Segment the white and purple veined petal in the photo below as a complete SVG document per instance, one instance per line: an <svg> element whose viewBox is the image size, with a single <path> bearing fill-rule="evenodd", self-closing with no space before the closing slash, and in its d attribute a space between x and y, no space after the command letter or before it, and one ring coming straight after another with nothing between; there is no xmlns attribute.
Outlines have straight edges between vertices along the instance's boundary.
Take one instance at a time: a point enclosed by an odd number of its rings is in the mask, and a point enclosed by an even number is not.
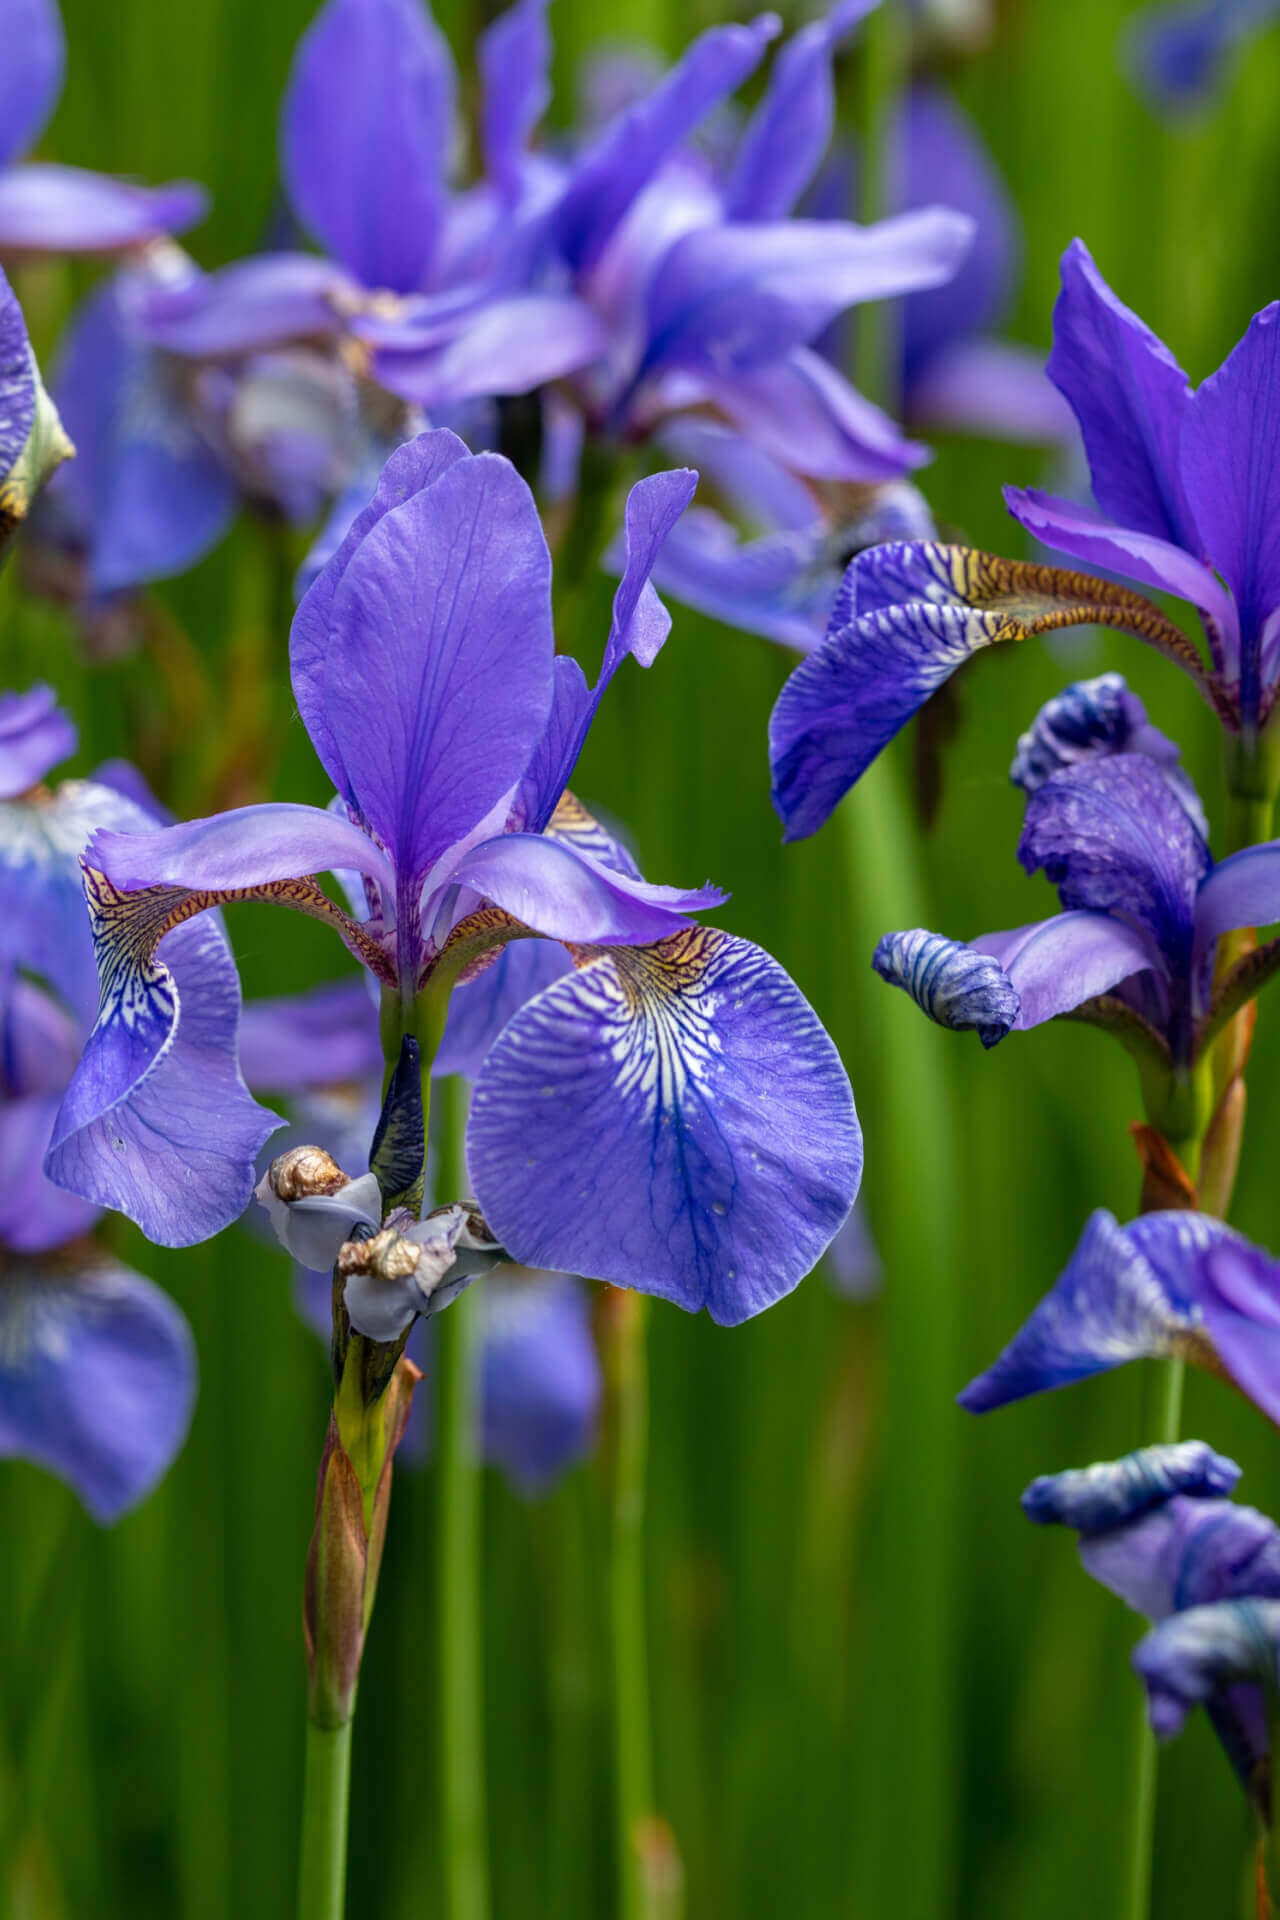
<svg viewBox="0 0 1280 1920"><path fill-rule="evenodd" d="M95 1519L106 1525L143 1499L168 1468L185 1438L197 1389L194 1347L185 1320L164 1292L94 1247L71 1254L9 1260L0 1292L0 1454L31 1460L70 1483Z"/></svg>
<svg viewBox="0 0 1280 1920"><path fill-rule="evenodd" d="M543 991L510 1022L491 1052L477 1082L468 1132L468 1162L486 1220L512 1256L527 1264L608 1279L710 1314L720 1324L737 1324L792 1290L828 1246L856 1198L862 1163L861 1135L846 1074L825 1031L786 973L758 947L711 929L691 927L656 946L580 956L580 968Z"/></svg>
<svg viewBox="0 0 1280 1920"><path fill-rule="evenodd" d="M886 934L877 945L871 964L881 978L905 991L932 1020L955 1031L974 1029L987 1049L999 1043L1017 1023L1021 1005L1018 993L997 959L923 928Z"/></svg>

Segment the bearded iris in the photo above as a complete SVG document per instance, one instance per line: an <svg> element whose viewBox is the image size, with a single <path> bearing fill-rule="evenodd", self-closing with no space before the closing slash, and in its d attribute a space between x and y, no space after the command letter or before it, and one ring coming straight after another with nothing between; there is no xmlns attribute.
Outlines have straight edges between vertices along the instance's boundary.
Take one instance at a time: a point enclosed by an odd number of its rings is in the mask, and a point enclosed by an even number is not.
<svg viewBox="0 0 1280 1920"><path fill-rule="evenodd" d="M847 1080L827 1035L786 974L758 948L690 921L721 894L647 885L615 843L565 793L604 687L627 654L651 664L670 626L648 579L656 550L692 494L694 475L676 471L639 482L626 505L629 554L597 687L552 648L549 556L529 490L502 457L470 454L449 432L435 431L394 454L373 500L299 606L290 646L295 699L338 797L332 809L264 804L142 836L98 834L84 861L102 985L101 1015L60 1114L48 1166L54 1178L134 1216L152 1237L183 1245L225 1225L248 1201L256 1152L276 1123L239 1082L233 1032L202 1033L215 1011L170 962L167 943L205 909L236 898L276 900L328 921L383 989L384 1020L435 1047L451 983L509 941L540 935L567 945L576 965L518 1009L487 1050L477 1082L466 1147L476 1196L497 1238L521 1264L612 1278L736 1322L788 1291L814 1263L850 1209L860 1173L860 1137ZM129 1117L180 1039L191 1034L223 1077L194 1072L145 1153L130 1138ZM324 871L349 877L357 911L343 910L318 883ZM203 1150L199 1177L187 1167L185 1133L194 1126Z"/></svg>

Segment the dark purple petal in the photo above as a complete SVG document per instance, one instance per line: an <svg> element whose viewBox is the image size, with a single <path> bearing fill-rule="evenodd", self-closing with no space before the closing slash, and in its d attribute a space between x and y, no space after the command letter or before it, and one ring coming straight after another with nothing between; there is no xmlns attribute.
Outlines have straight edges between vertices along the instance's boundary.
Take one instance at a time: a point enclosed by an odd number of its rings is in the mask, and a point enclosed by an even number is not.
<svg viewBox="0 0 1280 1920"><path fill-rule="evenodd" d="M801 27L777 53L764 96L740 137L724 192L725 214L731 220L759 221L785 219L810 182L830 143L834 112L832 55L835 43L873 9L878 0L844 0L825 18Z"/></svg>
<svg viewBox="0 0 1280 1920"><path fill-rule="evenodd" d="M571 969L572 961L561 946L547 939L520 939L510 942L481 974L455 988L450 998L444 1033L432 1064L432 1073L441 1076L457 1073L476 1079L488 1054L507 1023L534 996Z"/></svg>
<svg viewBox="0 0 1280 1920"><path fill-rule="evenodd" d="M903 306L904 377L909 388L929 358L943 348L996 325L1009 301L1016 271L1019 246L1015 212L1008 192L985 149L976 127L941 87L918 82L907 91L894 128L894 212L945 204L973 221L973 244L951 277L931 290L911 292Z"/></svg>
<svg viewBox="0 0 1280 1920"><path fill-rule="evenodd" d="M483 1290L480 1392L483 1458L501 1467L528 1497L544 1492L557 1476L592 1449L602 1394L601 1369L592 1334L590 1297L579 1280L563 1274L520 1274L508 1269L490 1279Z"/></svg>
<svg viewBox="0 0 1280 1920"><path fill-rule="evenodd" d="M1071 405L1082 430L1097 504L1119 526L1157 537L1199 555L1203 544L1197 533L1194 507L1184 491L1178 447L1192 396L1188 380L1162 341L1108 288L1083 241L1075 240L1062 258L1062 289L1054 312L1054 343L1047 372Z"/></svg>
<svg viewBox="0 0 1280 1920"><path fill-rule="evenodd" d="M1198 1298L1206 1331L1219 1358L1236 1385L1274 1422L1280 1419L1280 1262L1248 1243L1235 1239L1209 1249L1200 1260Z"/></svg>
<svg viewBox="0 0 1280 1920"><path fill-rule="evenodd" d="M699 121L753 72L780 26L776 15L767 12L748 25L723 25L706 29L650 92L624 109L591 144L575 168L554 215L554 236L571 267L579 272L591 268L641 190Z"/></svg>
<svg viewBox="0 0 1280 1920"><path fill-rule="evenodd" d="M1043 353L1022 344L991 339L969 339L943 346L917 364L904 396L904 409L913 426L925 431L954 433L1034 446L1067 444L1075 438L1075 423L1068 407L1046 376ZM933 294L910 296L906 303L908 313L915 301L936 298Z"/></svg>
<svg viewBox="0 0 1280 1920"><path fill-rule="evenodd" d="M187 1324L173 1303L156 1287L96 1250L83 1263L21 1262L6 1277L0 1350L0 1453L35 1461L69 1483L98 1522L109 1524L144 1497L167 1470L185 1438L197 1388L195 1354Z"/></svg>
<svg viewBox="0 0 1280 1920"><path fill-rule="evenodd" d="M528 1264L608 1278L735 1325L791 1291L830 1243L856 1197L862 1158L861 1136L846 1075L826 1033L786 973L762 950L715 930L691 928L654 948L618 949L549 987L512 1020L490 1054L476 1087L468 1133L468 1161L484 1216L506 1247Z"/></svg>
<svg viewBox="0 0 1280 1920"><path fill-rule="evenodd" d="M1130 752L1146 755L1169 776L1179 771L1180 748L1148 720L1145 707L1119 673L1107 673L1088 680L1074 682L1042 706L1028 730L1020 736L1009 779L1029 797L1054 774L1084 761ZM1186 787L1180 783L1179 792L1186 805ZM1201 810L1200 829L1207 838Z"/></svg>
<svg viewBox="0 0 1280 1920"><path fill-rule="evenodd" d="M75 752L78 740L76 726L58 704L53 688L39 683L22 694L0 694L0 800L12 799L38 784L50 770Z"/></svg>
<svg viewBox="0 0 1280 1920"><path fill-rule="evenodd" d="M1072 911L1012 932L981 936L971 943L972 949L998 959L1021 1004L1015 1027L1023 1031L1070 1011L1096 995L1106 993L1133 974L1157 965L1159 957L1141 931L1104 913Z"/></svg>
<svg viewBox="0 0 1280 1920"><path fill-rule="evenodd" d="M546 20L547 0L517 0L478 37L477 60L482 84L481 141L486 171L505 200L514 204L521 197L527 146L549 103L552 43Z"/></svg>
<svg viewBox="0 0 1280 1920"><path fill-rule="evenodd" d="M26 446L35 423L38 378L21 307L4 274L0 269L0 510L13 508L4 498L4 484Z"/></svg>
<svg viewBox="0 0 1280 1920"><path fill-rule="evenodd" d="M428 436L392 457L376 498L298 608L292 639L294 688L303 717L340 793L357 808L392 856L404 899L402 922L415 909L423 881L439 856L470 834L520 778L546 725L552 691L551 562L532 495L509 462L493 454L460 457L453 436ZM428 481L396 506L395 493Z"/></svg>
<svg viewBox="0 0 1280 1920"><path fill-rule="evenodd" d="M451 137L455 75L447 44L424 8L414 0L328 0L299 43L282 110L281 157L286 186L297 213L334 256L367 287L412 293L422 285L437 245Z"/></svg>
<svg viewBox="0 0 1280 1920"><path fill-rule="evenodd" d="M1272 841L1243 849L1218 863L1201 886L1196 903L1196 941L1202 952L1208 952L1215 940L1224 932L1238 928L1266 926L1280 920L1280 841Z"/></svg>
<svg viewBox="0 0 1280 1920"><path fill-rule="evenodd" d="M1280 1601L1231 1600L1189 1609L1160 1622L1142 1641L1132 1655L1132 1664L1147 1689L1150 1723L1158 1739L1166 1740L1178 1735L1194 1705L1221 1704L1241 1682L1259 1683L1273 1689L1278 1682L1276 1645L1280 1642Z"/></svg>
<svg viewBox="0 0 1280 1920"><path fill-rule="evenodd" d="M1120 1228L1111 1213L1094 1212L1064 1272L993 1366L974 1380L959 1397L959 1404L978 1414L1031 1395L1108 1371L1128 1361L1170 1354L1196 1326L1195 1311L1188 1293L1172 1293L1163 1276L1135 1243L1131 1230Z"/></svg>
<svg viewBox="0 0 1280 1920"><path fill-rule="evenodd" d="M332 334L341 329L343 308L354 303L358 290L330 261L307 254L284 253L259 255L209 274L191 273L175 285L160 285L148 291L139 304L138 331L152 345L191 358L211 358L260 350L297 340Z"/></svg>
<svg viewBox="0 0 1280 1920"><path fill-rule="evenodd" d="M573 295L527 293L483 303L440 347L399 349L388 335L372 357L375 377L393 393L430 409L456 405L471 399L522 394L591 364L603 356L608 340L601 322L588 305Z"/></svg>
<svg viewBox="0 0 1280 1920"><path fill-rule="evenodd" d="M1029 874L1043 869L1067 908L1127 915L1147 930L1175 980L1186 976L1189 967L1197 891L1212 863L1207 846L1158 767L1143 755L1130 753L1079 763L1053 776L1029 798L1017 856Z"/></svg>
<svg viewBox="0 0 1280 1920"><path fill-rule="evenodd" d="M881 978L905 991L926 1014L938 1024L956 1031L976 1030L986 1049L1000 1042L1019 1020L1019 996L997 961L962 944L923 929L884 934L874 952L872 965Z"/></svg>
<svg viewBox="0 0 1280 1920"><path fill-rule="evenodd" d="M50 164L31 164L0 171L0 250L22 253L106 253L119 251L160 235L181 232L203 218L208 203L202 188L188 182L149 189L86 170Z"/></svg>
<svg viewBox="0 0 1280 1920"><path fill-rule="evenodd" d="M785 468L814 479L868 483L895 480L928 460L928 449L905 437L899 423L863 397L835 367L809 348L800 347L776 364L730 376L704 371L697 380L709 404L725 416L744 437Z"/></svg>
<svg viewBox="0 0 1280 1920"><path fill-rule="evenodd" d="M1241 1468L1199 1440L1148 1446L1116 1460L1042 1476L1032 1482L1021 1497L1022 1511L1035 1524L1064 1524L1088 1536L1127 1524L1178 1495L1216 1500L1231 1495L1241 1476Z"/></svg>
<svg viewBox="0 0 1280 1920"><path fill-rule="evenodd" d="M0 168L8 167L35 143L51 115L63 85L66 53L64 34L56 0L4 0L0 7L0 32L6 52L0 75Z"/></svg>
<svg viewBox="0 0 1280 1920"><path fill-rule="evenodd" d="M1206 553L1234 593L1241 637L1241 706L1247 718L1258 713L1262 648L1280 609L1280 468L1274 456L1280 428L1280 303L1273 303L1254 317L1244 337L1216 373L1200 386L1187 411L1181 444L1181 475Z"/></svg>
<svg viewBox="0 0 1280 1920"><path fill-rule="evenodd" d="M699 227L675 242L650 284L648 302L649 341L644 365L706 368L720 375L747 372L772 362L808 342L849 306L937 284L951 275L969 247L973 231L967 219L944 208L929 208L864 227L837 221L781 221Z"/></svg>
<svg viewBox="0 0 1280 1920"><path fill-rule="evenodd" d="M647 883L607 868L563 840L541 833L510 833L479 843L449 867L448 881L469 887L539 934L575 944L650 945L687 928L687 916L715 908L727 897L713 885L690 891Z"/></svg>
<svg viewBox="0 0 1280 1920"><path fill-rule="evenodd" d="M380 1078L383 1062L377 1006L366 975L328 984L297 995L248 1002L242 1012L239 1040L241 1070L248 1085L255 1090L289 1094L304 1090Z"/></svg>
<svg viewBox="0 0 1280 1920"><path fill-rule="evenodd" d="M48 1251L88 1232L99 1215L94 1205L53 1185L43 1174L43 1162L60 1102L61 1089L17 1098L0 1097L0 1248L11 1254Z"/></svg>

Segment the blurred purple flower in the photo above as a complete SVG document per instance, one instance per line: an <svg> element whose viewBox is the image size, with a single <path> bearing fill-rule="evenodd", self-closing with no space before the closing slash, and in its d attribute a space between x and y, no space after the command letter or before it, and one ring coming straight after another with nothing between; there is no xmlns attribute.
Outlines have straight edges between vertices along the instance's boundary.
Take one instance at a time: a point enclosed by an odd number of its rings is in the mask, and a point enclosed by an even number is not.
<svg viewBox="0 0 1280 1920"><path fill-rule="evenodd" d="M295 699L340 797L333 808L261 805L145 835L97 834L84 862L100 957L102 1012L59 1116L49 1164L56 1178L133 1216L154 1239L183 1245L225 1225L246 1204L257 1151L276 1121L242 1091L232 1025L200 1033L217 1008L175 979L167 947L195 915L228 899L271 899L328 921L411 1023L417 994L443 991L509 941L536 935L567 945L577 965L527 1001L529 985L494 1012L472 1108L467 1151L478 1201L496 1237L522 1264L609 1277L735 1323L791 1290L828 1244L856 1197L862 1146L847 1079L829 1039L792 982L761 949L689 921L723 896L647 885L617 843L564 791L601 696L624 657L652 663L671 624L649 581L655 555L692 494L695 475L675 471L640 481L626 504L629 562L617 592L602 672L594 691L573 659L554 657L548 551L531 495L509 463L436 431L392 456L374 499L301 602L290 639ZM210 1145L196 1209L155 1178L154 1159L113 1136L186 1034L198 1035L215 1068L186 1078L175 1100ZM343 911L316 881L326 870L347 878L356 911Z"/></svg>
<svg viewBox="0 0 1280 1920"><path fill-rule="evenodd" d="M1149 7L1124 23L1121 54L1137 86L1157 111L1179 117L1211 103L1222 84L1232 55L1280 16L1279 0L1180 0L1175 4L1160 3Z"/></svg>
<svg viewBox="0 0 1280 1920"><path fill-rule="evenodd" d="M62 23L54 0L0 0L0 37L6 50L0 81L0 254L17 256L48 253L114 253L163 234L183 231L204 216L207 201L202 189L184 181L152 189L83 169L45 163L21 163L21 156L39 139L54 109L63 84L66 53Z"/></svg>
<svg viewBox="0 0 1280 1920"><path fill-rule="evenodd" d="M75 730L46 687L0 697L0 1454L34 1460L71 1484L97 1520L108 1523L142 1498L165 1472L184 1439L195 1394L195 1362L186 1322L166 1296L91 1240L98 1208L52 1184L41 1169L55 1116L96 1005L92 944L79 890L77 855L96 824L146 828L147 814L96 780L70 781L49 792L43 778L77 746Z"/></svg>

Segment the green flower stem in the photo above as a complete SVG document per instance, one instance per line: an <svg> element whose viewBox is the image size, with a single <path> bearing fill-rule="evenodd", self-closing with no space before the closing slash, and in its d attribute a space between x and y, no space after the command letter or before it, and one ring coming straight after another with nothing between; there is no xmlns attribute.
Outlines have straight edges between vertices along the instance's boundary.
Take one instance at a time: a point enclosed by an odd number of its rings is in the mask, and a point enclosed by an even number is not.
<svg viewBox="0 0 1280 1920"><path fill-rule="evenodd" d="M352 1720L334 1728L323 1728L309 1720L307 1725L298 1908L298 1920L344 1920L348 1801Z"/></svg>
<svg viewBox="0 0 1280 1920"><path fill-rule="evenodd" d="M646 1829L653 1812L645 1590L644 1531L648 1433L647 1361L644 1296L631 1291L611 1288L603 1303L601 1333L612 1429L609 1452L610 1548L609 1595L613 1713L617 1920L643 1920L649 1909L644 1874Z"/></svg>
<svg viewBox="0 0 1280 1920"><path fill-rule="evenodd" d="M436 1607L438 1782L443 1857L443 1920L486 1920L489 1908L483 1731L481 1531L482 1527L481 1482L476 1449L479 1298L471 1290L435 1319L436 1450L435 1457ZM464 1141L467 1105L467 1083L453 1076L439 1088L439 1193L445 1200L463 1197L467 1190Z"/></svg>
<svg viewBox="0 0 1280 1920"><path fill-rule="evenodd" d="M1280 1911L1280 1767L1274 1763L1274 1758L1280 1751L1280 1692L1271 1686L1267 1690L1270 1749L1273 1759L1270 1775L1270 1818L1264 1838L1264 1867L1266 1884L1273 1913Z"/></svg>

